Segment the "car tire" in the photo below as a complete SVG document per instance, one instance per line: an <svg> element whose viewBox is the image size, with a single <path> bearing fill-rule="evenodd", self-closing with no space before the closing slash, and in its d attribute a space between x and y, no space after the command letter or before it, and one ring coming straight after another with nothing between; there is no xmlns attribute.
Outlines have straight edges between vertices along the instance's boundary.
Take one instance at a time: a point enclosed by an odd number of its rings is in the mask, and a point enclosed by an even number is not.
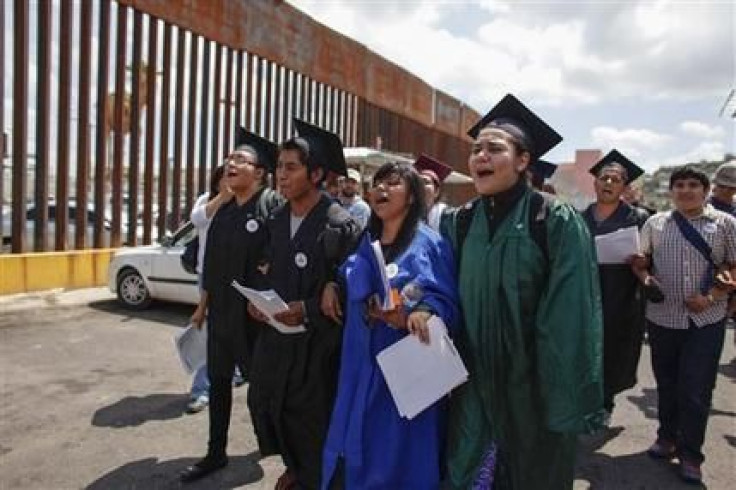
<svg viewBox="0 0 736 490"><path fill-rule="evenodd" d="M123 270L118 274L117 285L117 297L121 304L127 308L137 310L141 310L147 308L152 301L150 293L143 278L139 272L134 269L128 268Z"/></svg>

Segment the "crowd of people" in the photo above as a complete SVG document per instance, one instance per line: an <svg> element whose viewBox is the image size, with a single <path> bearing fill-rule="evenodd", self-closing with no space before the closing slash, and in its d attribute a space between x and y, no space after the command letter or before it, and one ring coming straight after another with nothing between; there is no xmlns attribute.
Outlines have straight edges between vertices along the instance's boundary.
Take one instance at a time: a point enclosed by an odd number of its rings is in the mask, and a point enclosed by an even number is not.
<svg viewBox="0 0 736 490"><path fill-rule="evenodd" d="M712 196L709 177L691 166L676 170L670 178L673 210L654 214L623 199L630 183L644 172L615 149L591 169L597 200L581 213L554 196L545 182L555 167L541 158L563 138L514 96L507 95L467 133L473 141L467 164L478 197L455 209L442 202L442 184L453 168L425 154L413 164L387 162L373 175L364 201L362 174L347 168L338 136L313 125L295 119L296 135L277 145L240 128L233 152L213 176L212 188L193 210L201 240L200 277L202 299L191 319L197 326L208 320L207 367L210 436L205 457L181 473L183 482L195 481L226 466L233 379L238 369L248 383L247 403L261 456L280 455L285 467L275 489L572 489L578 435L603 430L610 421L616 394L634 386L644 335L648 336L657 386L659 429L648 452L654 458L679 459L680 477L689 482L700 483L703 443L727 316L733 314L736 267L736 162L726 163L716 172ZM380 352L411 334L428 344L428 324L433 316L442 319L467 369L469 380L410 420L401 416L376 359ZM634 227L642 246L619 263L599 263L595 238ZM233 281L260 291L274 290L288 307L270 318L232 288ZM388 310L377 298L380 286L371 256L373 243L380 247L394 304ZM275 190L266 185L272 171Z"/></svg>

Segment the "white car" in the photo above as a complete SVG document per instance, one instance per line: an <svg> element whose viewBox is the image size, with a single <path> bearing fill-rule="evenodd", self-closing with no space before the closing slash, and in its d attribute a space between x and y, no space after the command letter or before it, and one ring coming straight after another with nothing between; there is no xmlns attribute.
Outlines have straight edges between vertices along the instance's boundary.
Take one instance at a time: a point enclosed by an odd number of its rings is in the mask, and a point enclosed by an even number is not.
<svg viewBox="0 0 736 490"><path fill-rule="evenodd" d="M185 247L196 235L196 228L188 221L171 236L164 238L160 244L127 248L123 248L115 252L109 265L108 274L108 283L110 291L117 294L118 300L125 306L132 309L143 309L149 306L153 299L195 304L199 302L199 288L197 282L197 275L185 271L181 264L181 256Z"/></svg>

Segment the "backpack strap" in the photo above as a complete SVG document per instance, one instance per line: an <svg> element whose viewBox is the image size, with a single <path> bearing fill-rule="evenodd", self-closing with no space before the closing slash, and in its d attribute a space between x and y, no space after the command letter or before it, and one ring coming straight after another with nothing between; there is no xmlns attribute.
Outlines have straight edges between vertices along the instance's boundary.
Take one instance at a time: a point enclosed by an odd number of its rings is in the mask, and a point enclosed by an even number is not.
<svg viewBox="0 0 736 490"><path fill-rule="evenodd" d="M533 240L537 245L544 256L546 263L549 263L549 251L547 239L546 220L549 215L550 208L555 199L553 195L543 192L533 191L530 200L529 224L530 234ZM456 255L458 267L460 263L464 241L467 235L476 209L481 198L475 198L457 210L455 219L456 227Z"/></svg>

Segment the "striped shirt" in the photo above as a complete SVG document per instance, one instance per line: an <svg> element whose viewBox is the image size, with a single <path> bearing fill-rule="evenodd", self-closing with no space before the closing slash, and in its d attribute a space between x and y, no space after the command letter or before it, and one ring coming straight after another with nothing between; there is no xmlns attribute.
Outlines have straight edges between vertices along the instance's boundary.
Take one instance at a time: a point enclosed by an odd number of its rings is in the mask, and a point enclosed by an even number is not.
<svg viewBox="0 0 736 490"><path fill-rule="evenodd" d="M698 328L718 322L726 316L727 298L718 300L700 313L693 313L687 309L684 302L686 298L699 294L702 280L708 268L708 263L696 248L688 242L680 231L672 216L672 211L656 214L647 220L641 232L642 252L652 256L653 273L662 285L666 300L659 304L648 302L645 315L649 321L663 327L677 329L688 329L690 318ZM706 205L703 214L689 220L691 224L703 237L712 248L712 257L717 268L724 265L731 266L736 263L736 218Z"/></svg>

